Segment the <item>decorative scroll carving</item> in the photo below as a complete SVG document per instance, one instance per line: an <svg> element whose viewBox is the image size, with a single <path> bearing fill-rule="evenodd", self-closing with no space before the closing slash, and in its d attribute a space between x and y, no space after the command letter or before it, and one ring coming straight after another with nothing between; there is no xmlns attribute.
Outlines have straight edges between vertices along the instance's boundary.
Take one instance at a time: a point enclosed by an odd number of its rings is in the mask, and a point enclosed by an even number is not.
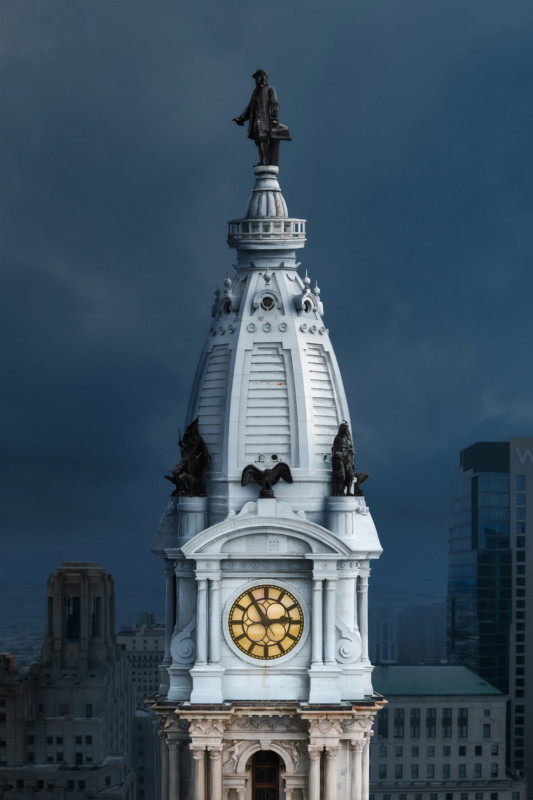
<svg viewBox="0 0 533 800"><path fill-rule="evenodd" d="M172 638L170 647L173 663L180 665L186 666L194 662L196 649L196 644L192 635L196 628L196 616L194 613L188 624L176 635Z"/></svg>
<svg viewBox="0 0 533 800"><path fill-rule="evenodd" d="M223 734L227 723L223 720L195 720L191 721L189 730L191 737L199 737L216 736L221 737Z"/></svg>
<svg viewBox="0 0 533 800"><path fill-rule="evenodd" d="M341 621L337 620L336 625L341 634L336 646L336 652L337 660L344 664L353 663L360 660L362 652L362 644L361 637L358 631L350 631Z"/></svg>

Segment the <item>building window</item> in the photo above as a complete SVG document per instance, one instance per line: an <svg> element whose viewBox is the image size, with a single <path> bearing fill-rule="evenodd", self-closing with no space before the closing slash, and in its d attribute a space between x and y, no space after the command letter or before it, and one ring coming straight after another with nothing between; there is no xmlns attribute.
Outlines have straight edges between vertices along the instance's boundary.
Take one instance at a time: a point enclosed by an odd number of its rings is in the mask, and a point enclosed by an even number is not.
<svg viewBox="0 0 533 800"><path fill-rule="evenodd" d="M59 716L66 716L70 714L70 708L69 704L64 703L60 703L59 706Z"/></svg>
<svg viewBox="0 0 533 800"><path fill-rule="evenodd" d="M461 756L466 756L466 746L464 745L460 745L458 748L458 754L461 758Z"/></svg>
<svg viewBox="0 0 533 800"><path fill-rule="evenodd" d="M524 506L526 503L526 497L525 493L517 493L516 496L516 505L520 506Z"/></svg>
<svg viewBox="0 0 533 800"><path fill-rule="evenodd" d="M74 791L75 789L75 782L72 780L68 780L67 783L67 790L70 791Z"/></svg>
<svg viewBox="0 0 533 800"><path fill-rule="evenodd" d="M58 763L62 763L64 759L63 756L63 752L60 751L56 753L56 762Z"/></svg>
<svg viewBox="0 0 533 800"><path fill-rule="evenodd" d="M491 771L490 769L491 778L495 778L498 777L498 763L491 763Z"/></svg>
<svg viewBox="0 0 533 800"><path fill-rule="evenodd" d="M395 779L402 779L403 777L403 768L402 764L395 764Z"/></svg>
<svg viewBox="0 0 533 800"><path fill-rule="evenodd" d="M377 728L378 738L388 738L388 708L383 708L378 712L377 717Z"/></svg>
<svg viewBox="0 0 533 800"><path fill-rule="evenodd" d="M78 642L80 637L80 596L68 596L64 598L64 605L66 637L66 641L71 642Z"/></svg>
<svg viewBox="0 0 533 800"><path fill-rule="evenodd" d="M386 764L379 764L379 779L382 780L386 779L387 775L387 769Z"/></svg>
<svg viewBox="0 0 533 800"><path fill-rule="evenodd" d="M458 738L468 738L468 708L459 708L458 713Z"/></svg>
<svg viewBox="0 0 533 800"><path fill-rule="evenodd" d="M526 518L526 509L523 507L516 509L516 516L517 520L525 520Z"/></svg>
<svg viewBox="0 0 533 800"><path fill-rule="evenodd" d="M77 745L81 745L82 743L82 736L76 736L75 741L75 742Z"/></svg>
<svg viewBox="0 0 533 800"><path fill-rule="evenodd" d="M411 749L411 757L417 758L419 755L419 747L417 746L412 746Z"/></svg>
<svg viewBox="0 0 533 800"><path fill-rule="evenodd" d="M411 764L411 779L418 779L419 775L419 769L418 764Z"/></svg>
<svg viewBox="0 0 533 800"><path fill-rule="evenodd" d="M411 708L410 713L410 738L420 738L420 708Z"/></svg>
<svg viewBox="0 0 533 800"><path fill-rule="evenodd" d="M438 793L430 793L430 800L438 800Z"/></svg>
<svg viewBox="0 0 533 800"><path fill-rule="evenodd" d="M452 708L442 708L442 738L451 738L452 734Z"/></svg>
<svg viewBox="0 0 533 800"><path fill-rule="evenodd" d="M474 766L474 773L473 777L476 778L481 778L482 776L482 767L481 763L475 763Z"/></svg>
<svg viewBox="0 0 533 800"><path fill-rule="evenodd" d="M394 738L404 738L404 708L395 708L394 711Z"/></svg>
<svg viewBox="0 0 533 800"><path fill-rule="evenodd" d="M443 764L442 767L442 775L443 779L448 779L450 776L450 764Z"/></svg>
<svg viewBox="0 0 533 800"><path fill-rule="evenodd" d="M433 779L435 774L434 765L435 764L427 764L426 771L426 777L429 779Z"/></svg>
<svg viewBox="0 0 533 800"><path fill-rule="evenodd" d="M475 796L476 800L483 800L483 793L481 792L477 792Z"/></svg>
<svg viewBox="0 0 533 800"><path fill-rule="evenodd" d="M433 746L428 746L426 749L426 753L428 757L433 757L435 754L435 747Z"/></svg>
<svg viewBox="0 0 533 800"><path fill-rule="evenodd" d="M436 708L426 708L426 738L436 738Z"/></svg>
<svg viewBox="0 0 533 800"><path fill-rule="evenodd" d="M83 761L83 754L79 752L78 751L75 755L75 764L78 766L82 765Z"/></svg>
<svg viewBox="0 0 533 800"><path fill-rule="evenodd" d="M86 704L85 709L85 717L88 718L92 718L93 714L93 708L92 704Z"/></svg>
<svg viewBox="0 0 533 800"><path fill-rule="evenodd" d="M449 757L451 754L451 747L449 746L443 746L443 757Z"/></svg>
<svg viewBox="0 0 533 800"><path fill-rule="evenodd" d="M526 485L526 476L524 475L516 475L516 487L515 487L517 491L525 491Z"/></svg>
<svg viewBox="0 0 533 800"><path fill-rule="evenodd" d="M379 747L379 757L386 757L387 755L387 746L383 744L380 744Z"/></svg>
<svg viewBox="0 0 533 800"><path fill-rule="evenodd" d="M92 744L92 735L86 735L85 738L85 743L88 744Z"/></svg>
<svg viewBox="0 0 533 800"><path fill-rule="evenodd" d="M468 793L461 793L460 798L461 796L461 800L468 800Z"/></svg>
<svg viewBox="0 0 533 800"><path fill-rule="evenodd" d="M483 738L490 738L491 734L491 725L487 723L483 725Z"/></svg>
<svg viewBox="0 0 533 800"><path fill-rule="evenodd" d="M466 776L466 764L462 763L461 762L458 766L458 778L463 780Z"/></svg>
<svg viewBox="0 0 533 800"><path fill-rule="evenodd" d="M396 746L395 749L395 756L398 757L402 757L403 755L403 746Z"/></svg>
<svg viewBox="0 0 533 800"><path fill-rule="evenodd" d="M78 783L78 791L84 791L85 789L85 781L83 780L79 780Z"/></svg>

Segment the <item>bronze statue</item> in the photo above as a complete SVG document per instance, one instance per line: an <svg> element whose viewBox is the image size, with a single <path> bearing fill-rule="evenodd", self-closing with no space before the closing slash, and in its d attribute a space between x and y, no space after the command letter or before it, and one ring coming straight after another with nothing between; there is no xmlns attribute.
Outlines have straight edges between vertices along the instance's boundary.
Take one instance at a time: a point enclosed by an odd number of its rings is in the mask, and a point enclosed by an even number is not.
<svg viewBox="0 0 533 800"><path fill-rule="evenodd" d="M241 127L248 119L248 138L253 139L258 149L259 161L257 165L279 165L279 149L280 139L291 141L288 127L278 121L279 105L274 87L268 84L268 74L266 70L260 69L253 74L256 85L248 105L241 115L233 120Z"/></svg>
<svg viewBox="0 0 533 800"><path fill-rule="evenodd" d="M241 486L245 486L250 483L255 481L261 488L259 498L274 498L275 496L272 487L278 482L280 478L289 483L293 482L292 475L288 463L280 462L270 469L261 470L253 465L247 465L243 470L241 478Z"/></svg>
<svg viewBox="0 0 533 800"><path fill-rule="evenodd" d="M364 496L364 492L361 488L361 484L368 479L369 473L365 472L357 471L354 474L355 478L354 489L354 496Z"/></svg>
<svg viewBox="0 0 533 800"><path fill-rule="evenodd" d="M354 478L354 461L355 453L352 439L347 422L343 421L340 425L331 450L332 458L333 484L333 496L340 496L346 494L351 496L351 489Z"/></svg>
<svg viewBox="0 0 533 800"><path fill-rule="evenodd" d="M198 417L186 429L183 439L180 438L179 443L181 454L181 460L171 471L171 475L163 476L176 486L171 496L203 497L206 493L202 480L203 471L208 460L208 452L204 441L199 432L198 425Z"/></svg>

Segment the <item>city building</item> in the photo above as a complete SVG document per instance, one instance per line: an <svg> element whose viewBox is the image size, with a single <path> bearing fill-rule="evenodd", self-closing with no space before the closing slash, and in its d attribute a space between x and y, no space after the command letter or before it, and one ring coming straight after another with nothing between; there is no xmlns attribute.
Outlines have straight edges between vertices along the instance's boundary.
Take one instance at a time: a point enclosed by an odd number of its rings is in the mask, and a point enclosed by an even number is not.
<svg viewBox="0 0 533 800"><path fill-rule="evenodd" d="M158 733L157 721L152 711L148 710L145 702L147 698L158 691L160 680L160 665L164 655L165 627L164 623L156 623L153 614L144 611L139 617L138 622L130 628L124 628L116 635L120 649L130 663L131 682L136 706L133 745L133 764L137 781L137 800L160 800L160 739Z"/></svg>
<svg viewBox="0 0 533 800"><path fill-rule="evenodd" d="M460 458L461 476L454 521L449 543L448 616L448 656L450 663L463 663L509 696L509 742L508 765L512 770L525 773L528 778L530 800L533 795L533 760L526 755L533 752L533 613L526 613L532 606L533 578L533 519L533 438L513 438L503 442L480 442L462 450Z"/></svg>
<svg viewBox="0 0 533 800"><path fill-rule="evenodd" d="M127 661L121 654L117 644L114 623L114 594L112 578L97 564L84 562L65 563L49 578L47 586L47 627L40 660L29 669L18 670L12 659L3 657L0 675L0 795L15 800L83 800L92 796L104 800L135 800L135 780L131 765L132 728L134 713Z"/></svg>
<svg viewBox="0 0 533 800"><path fill-rule="evenodd" d="M135 692L135 699L136 707L140 709L146 709L145 702L146 698L158 691L160 680L159 668L164 655L165 627L164 623L156 623L152 614L145 612L139 616L138 622L130 628L124 628L117 633L117 641L120 648L130 663L132 684Z"/></svg>
<svg viewBox="0 0 533 800"><path fill-rule="evenodd" d="M525 779L508 776L506 769L506 696L463 666L441 666L390 666L376 667L373 677L374 688L387 697L387 705L379 711L370 753L370 800L526 800Z"/></svg>
<svg viewBox="0 0 533 800"><path fill-rule="evenodd" d="M369 623L370 656L372 663L381 665L394 664L437 664L446 662L447 655L446 640L446 603L426 598L413 599L407 596L402 599L396 594L386 602L382 601L370 606Z"/></svg>
<svg viewBox="0 0 533 800"><path fill-rule="evenodd" d="M353 456L346 396L324 317L323 301L318 286L299 274L298 251L305 245L305 220L290 218L278 181L278 166L255 166L255 183L245 216L229 223L228 244L237 251L234 277L223 280L223 292L216 290L207 337L192 388L180 463L173 472L177 488L163 516L152 549L163 560L166 578L166 640L159 695L152 704L162 723L162 797L166 800L259 800L360 800L367 797L369 746L373 717L384 700L373 692L368 651L368 589L370 561L382 553L378 536L362 491L354 497L349 463ZM190 476L196 459L204 459L204 476Z"/></svg>
<svg viewBox="0 0 533 800"><path fill-rule="evenodd" d="M446 602L435 602L425 605L408 605L400 609L398 621L398 663L404 665L434 665L445 662L447 657L446 634Z"/></svg>

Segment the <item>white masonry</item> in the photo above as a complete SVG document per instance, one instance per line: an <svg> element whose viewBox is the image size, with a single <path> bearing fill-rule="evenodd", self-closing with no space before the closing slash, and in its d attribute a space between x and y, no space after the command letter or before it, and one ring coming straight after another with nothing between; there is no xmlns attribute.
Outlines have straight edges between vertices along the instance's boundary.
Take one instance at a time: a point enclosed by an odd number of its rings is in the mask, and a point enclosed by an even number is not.
<svg viewBox="0 0 533 800"><path fill-rule="evenodd" d="M298 273L297 251L305 246L305 220L290 218L277 180L278 166L257 166L256 179L245 217L229 223L228 244L238 252L234 272L215 293L211 322L192 388L186 425L196 418L211 459L204 475L207 497L171 498L151 549L164 560L166 580L166 642L159 695L152 705L161 718L163 800L365 800L368 796L368 747L373 717L383 700L373 693L368 648L367 596L370 559L379 557L382 548L364 497L332 496L331 447L341 421L350 420L342 379L328 333L319 287ZM290 593L304 620L300 636L291 650L267 661L242 652L231 633L230 611L248 588L272 586ZM275 499L258 498L258 485L241 486L242 469L250 463L263 470L283 461L289 464L294 482L275 484ZM277 789L261 783L262 777L276 775Z"/></svg>

